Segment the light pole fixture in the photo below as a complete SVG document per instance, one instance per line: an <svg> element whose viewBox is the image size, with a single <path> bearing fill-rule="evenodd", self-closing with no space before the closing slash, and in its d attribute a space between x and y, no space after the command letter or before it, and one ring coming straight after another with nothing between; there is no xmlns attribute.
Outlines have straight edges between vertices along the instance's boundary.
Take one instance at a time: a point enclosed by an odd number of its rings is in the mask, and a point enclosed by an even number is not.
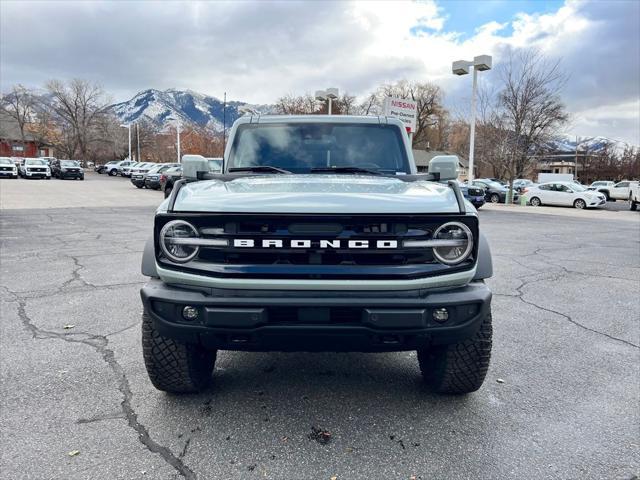
<svg viewBox="0 0 640 480"><path fill-rule="evenodd" d="M328 101L328 114L331 115L332 113L332 101L338 98L339 94L339 88L328 88L325 90L320 90L316 91L315 96L316 99L322 101Z"/></svg>
<svg viewBox="0 0 640 480"><path fill-rule="evenodd" d="M130 123L128 124L121 124L120 127L129 129L128 130L128 160L130 161L132 160L131 141L131 125Z"/></svg>
<svg viewBox="0 0 640 480"><path fill-rule="evenodd" d="M468 74L471 67L473 68L472 104L471 109L470 137L469 158L469 167L468 180L470 184L473 180L474 176L474 154L475 132L476 102L477 80L477 72L489 70L492 68L492 57L488 55L482 55L474 57L473 61L460 60L452 62L452 70L453 74L460 76Z"/></svg>

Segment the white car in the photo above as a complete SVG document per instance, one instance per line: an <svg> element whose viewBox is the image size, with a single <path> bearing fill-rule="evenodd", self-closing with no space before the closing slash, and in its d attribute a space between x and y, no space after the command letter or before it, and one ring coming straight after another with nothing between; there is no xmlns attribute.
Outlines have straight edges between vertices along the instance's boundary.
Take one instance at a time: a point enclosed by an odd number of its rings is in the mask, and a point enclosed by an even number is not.
<svg viewBox="0 0 640 480"><path fill-rule="evenodd" d="M26 158L23 164L19 165L19 175L25 178L45 178L50 181L51 177L51 170L46 160L39 158Z"/></svg>
<svg viewBox="0 0 640 480"><path fill-rule="evenodd" d="M635 211L640 203L640 181L631 181L629 188L629 195L628 199L629 205L630 210Z"/></svg>
<svg viewBox="0 0 640 480"><path fill-rule="evenodd" d="M614 185L610 189L609 195L611 199L618 200L626 200L629 198L630 188L629 189L631 181L624 180L619 182Z"/></svg>
<svg viewBox="0 0 640 480"><path fill-rule="evenodd" d="M606 198L604 194L596 191L589 190L583 186L573 182L563 181L556 181L539 184L526 190L524 194L529 204L533 206L549 205L566 206L574 207L580 209L600 206L606 204Z"/></svg>
<svg viewBox="0 0 640 480"><path fill-rule="evenodd" d="M0 157L0 178L5 177L14 178L14 179L18 178L18 172L17 167L10 157Z"/></svg>

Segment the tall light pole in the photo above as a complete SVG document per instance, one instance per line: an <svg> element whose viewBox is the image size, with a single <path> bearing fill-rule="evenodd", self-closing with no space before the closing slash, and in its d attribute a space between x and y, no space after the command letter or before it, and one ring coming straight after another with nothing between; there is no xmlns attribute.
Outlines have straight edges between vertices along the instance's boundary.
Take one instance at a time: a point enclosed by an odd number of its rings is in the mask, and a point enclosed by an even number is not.
<svg viewBox="0 0 640 480"><path fill-rule="evenodd" d="M181 163L181 152L180 133L180 126L179 122L176 122L177 138L177 163Z"/></svg>
<svg viewBox="0 0 640 480"><path fill-rule="evenodd" d="M328 115L332 115L332 101L338 98L339 94L339 88L328 88L325 90L320 90L316 91L315 96L316 99L322 101L328 101Z"/></svg>
<svg viewBox="0 0 640 480"><path fill-rule="evenodd" d="M461 60L452 62L452 72L456 75L462 76L469 73L469 68L473 68L472 102L471 109L470 134L469 163L469 169L468 180L470 184L473 180L474 176L474 155L475 133L476 102L477 82L477 72L489 70L492 68L492 57L488 55L475 56L473 61L467 61Z"/></svg>
<svg viewBox="0 0 640 480"><path fill-rule="evenodd" d="M126 124L128 125L121 124L120 127L124 128L128 128L128 160L132 161L131 141L131 124Z"/></svg>

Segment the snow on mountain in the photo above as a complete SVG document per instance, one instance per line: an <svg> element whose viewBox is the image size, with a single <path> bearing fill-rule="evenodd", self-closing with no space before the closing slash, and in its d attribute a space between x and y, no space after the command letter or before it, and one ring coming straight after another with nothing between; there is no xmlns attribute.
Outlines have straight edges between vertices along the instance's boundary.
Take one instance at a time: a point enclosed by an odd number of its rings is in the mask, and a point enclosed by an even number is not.
<svg viewBox="0 0 640 480"><path fill-rule="evenodd" d="M218 98L187 90L183 91L174 89L164 90L148 89L138 93L130 100L112 105L111 109L124 124L144 120L149 121L161 128L165 127L177 121L184 126L191 125L210 128L219 131L223 131L223 116L224 102ZM239 101L227 101L226 114L226 125L228 129L240 115L238 111L240 107L246 106L262 113L273 113L274 105L254 105Z"/></svg>
<svg viewBox="0 0 640 480"><path fill-rule="evenodd" d="M548 148L553 151L563 153L573 153L577 150L581 152L600 152L604 150L608 147L617 153L622 153L626 145L625 143L602 136L589 137L571 136L566 135L558 137L547 144Z"/></svg>

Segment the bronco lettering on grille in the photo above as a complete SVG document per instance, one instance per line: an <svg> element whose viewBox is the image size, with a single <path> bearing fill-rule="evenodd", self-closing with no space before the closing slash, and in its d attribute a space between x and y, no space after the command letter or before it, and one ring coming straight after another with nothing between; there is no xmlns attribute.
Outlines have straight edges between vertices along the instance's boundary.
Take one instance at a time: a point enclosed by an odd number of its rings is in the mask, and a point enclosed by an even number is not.
<svg viewBox="0 0 640 480"><path fill-rule="evenodd" d="M304 248L339 249L343 248L350 249L365 249L369 248L386 249L394 249L398 248L398 240L393 240L326 240L326 239L315 241L304 239L294 239L286 241L279 239L264 239L260 242L253 239L233 239L233 246L239 248Z"/></svg>

